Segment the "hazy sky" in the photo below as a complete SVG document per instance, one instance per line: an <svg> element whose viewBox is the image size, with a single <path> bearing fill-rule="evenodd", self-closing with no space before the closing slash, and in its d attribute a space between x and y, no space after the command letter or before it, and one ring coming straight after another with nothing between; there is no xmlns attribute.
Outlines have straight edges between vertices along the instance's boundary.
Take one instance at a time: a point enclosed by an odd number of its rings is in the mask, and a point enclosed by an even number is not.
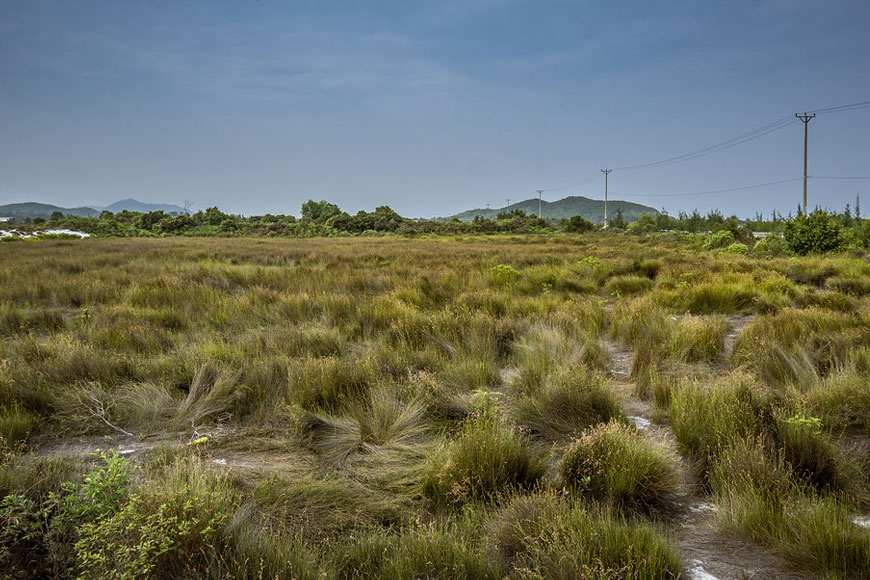
<svg viewBox="0 0 870 580"><path fill-rule="evenodd" d="M870 4L867 0L599 1L352 1L0 0L0 203L35 200L66 206L109 203L126 197L181 205L186 197L198 208L214 205L235 213L296 213L307 198L327 199L352 212L386 204L407 216L433 216L529 198L541 187L550 201L572 194L603 198L602 167L620 167L664 159L712 145L797 112L870 100ZM610 176L611 196L676 211L715 208L743 216L795 209L801 197L801 181L748 190L700 195L681 195L791 179L802 175L803 127L797 120L781 130L704 158L655 168L614 171ZM811 176L870 176L870 108L821 115L809 124ZM860 192L870 216L870 180L810 180L810 204L840 209Z"/></svg>

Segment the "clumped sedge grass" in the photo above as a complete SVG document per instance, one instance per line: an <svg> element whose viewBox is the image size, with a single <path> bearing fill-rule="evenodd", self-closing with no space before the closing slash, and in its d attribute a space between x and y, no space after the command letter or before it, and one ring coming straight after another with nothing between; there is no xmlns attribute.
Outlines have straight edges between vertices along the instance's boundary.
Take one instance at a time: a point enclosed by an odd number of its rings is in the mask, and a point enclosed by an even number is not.
<svg viewBox="0 0 870 580"><path fill-rule="evenodd" d="M370 392L366 400L349 405L345 415L336 416L322 415L310 416L307 427L314 448L329 464L339 464L355 453L377 454L391 452L418 454L430 428L425 422L426 406L420 401L403 402L389 389L380 388Z"/></svg>
<svg viewBox="0 0 870 580"><path fill-rule="evenodd" d="M13 446L27 439L36 426L37 422L37 417L22 408L17 404L13 404L8 406L0 408L0 449L8 445Z"/></svg>
<svg viewBox="0 0 870 580"><path fill-rule="evenodd" d="M478 527L473 518L460 516L442 524L419 525L402 529L398 532L375 529L350 541L338 543L331 549L336 577L350 580L372 578L381 578L387 580L403 580L409 578L437 578L461 580L493 580L505 577L505 567L491 560L475 535Z"/></svg>
<svg viewBox="0 0 870 580"><path fill-rule="evenodd" d="M488 412L467 421L459 435L440 452L435 454L423 483L423 493L437 505L449 505L462 503L471 500L490 500L512 489L529 489L540 483L546 472L547 465L542 456L534 449L526 436L505 424L492 412Z"/></svg>
<svg viewBox="0 0 870 580"><path fill-rule="evenodd" d="M619 399L608 386L602 376L581 365L576 365L571 367L564 367L550 374L544 384L539 390L520 395L512 404L510 413L515 422L536 436L554 440L571 436L590 426L609 421L622 416Z"/></svg>
<svg viewBox="0 0 870 580"><path fill-rule="evenodd" d="M728 328L724 317L703 317L689 316L681 319L671 337L668 347L670 358L685 362L713 362L719 357L724 345L724 341Z"/></svg>
<svg viewBox="0 0 870 580"><path fill-rule="evenodd" d="M23 496L37 503L43 502L51 492L59 493L64 483L78 481L84 472L84 465L80 460L67 456L58 456L40 457L27 454L21 454L15 455L10 453L6 458L0 458L0 498L12 494Z"/></svg>
<svg viewBox="0 0 870 580"><path fill-rule="evenodd" d="M579 328L567 329L558 324L538 323L531 327L526 336L520 339L515 348L515 357L518 374L511 387L524 394L531 394L544 387L550 375L578 365L600 369L606 368L608 356L600 342L593 336Z"/></svg>
<svg viewBox="0 0 870 580"><path fill-rule="evenodd" d="M615 422L611 422L589 429L569 445L562 458L560 469L563 484L578 495L604 501L618 508L643 509L662 507L671 496L678 481L672 458L645 438L634 428Z"/></svg>
<svg viewBox="0 0 870 580"><path fill-rule="evenodd" d="M669 419L679 446L696 465L701 474L707 474L714 458L724 449L736 440L754 437L763 432L765 423L773 420L772 409L763 392L759 391L749 376L736 375L710 385L687 384L672 390Z"/></svg>
<svg viewBox="0 0 870 580"><path fill-rule="evenodd" d="M821 420L803 415L779 416L777 423L777 437L783 459L788 464L795 475L807 484L821 491L844 491L850 488L855 478L852 474L842 450L822 428Z"/></svg>
<svg viewBox="0 0 870 580"><path fill-rule="evenodd" d="M807 400L813 416L819 417L823 425L834 432L847 431L870 436L870 384L866 375L853 368L847 368L834 373L812 386L807 395Z"/></svg>
<svg viewBox="0 0 870 580"><path fill-rule="evenodd" d="M733 359L735 364L748 366L767 384L780 386L795 385L805 389L816 382L822 376L848 361L849 353L854 347L868 344L870 338L864 330L865 323L858 316L814 308L804 310L786 309L777 314L759 317L748 326L737 340Z"/></svg>
<svg viewBox="0 0 870 580"><path fill-rule="evenodd" d="M647 580L681 576L681 565L679 553L666 539L649 524L630 522L606 509L597 508L550 492L540 492L529 496L517 496L495 512L488 524L490 549L498 559L514 571L513 577L534 579L617 578Z"/></svg>
<svg viewBox="0 0 870 580"><path fill-rule="evenodd" d="M75 531L86 529L94 576L119 576L135 555L179 578L468 577L675 577L680 570L672 548L648 522L654 515L578 489L558 492L558 460L578 433L620 429L618 450L651 450L631 429L606 424L622 420L618 400L603 377L614 367L604 335L634 352L636 393L652 399L661 418L669 417L682 453L699 467L732 531L748 534L822 576L859 576L854 547L865 536L846 516L866 512L870 467L865 386L870 375L870 318L864 311L870 267L860 259L829 257L782 259L703 251L695 235L623 235L612 231L577 234L413 238L391 236L344 239L89 239L86 244L52 241L19 244L0 255L0 431L13 440L0 453L0 496L7 521L39 523L38 513L59 513L55 499L81 487L88 464L65 455L106 434L127 446L129 432L157 448L132 454L129 464L142 463L109 509L85 510L62 521L50 560L42 532L27 561L53 562L59 577L79 577ZM730 361L722 361L723 314L755 313ZM186 536L173 522L196 528L214 514L220 519L204 535ZM624 465L613 465L578 480L618 479ZM803 542L820 557L817 564L798 553ZM183 445L208 431L209 445ZM597 466L616 464L610 455L596 454ZM15 537L18 524L0 530L4 539ZM148 546L167 546L170 551L159 555ZM65 438L88 434L74 446Z"/></svg>
<svg viewBox="0 0 870 580"><path fill-rule="evenodd" d="M284 537L299 538L312 545L352 533L357 533L366 529L395 526L408 522L414 514L405 500L376 492L349 478L337 473L321 477L306 474L301 477L284 478L278 475L272 476L259 481L251 492L245 508L255 511L263 526L277 531Z"/></svg>
<svg viewBox="0 0 870 580"><path fill-rule="evenodd" d="M604 287L604 292L610 296L618 297L643 294L652 289L654 283L648 277L636 276L617 276L608 280Z"/></svg>
<svg viewBox="0 0 870 580"><path fill-rule="evenodd" d="M771 546L799 565L833 578L860 578L870 567L870 532L853 522L854 510L850 503L833 496L819 496L798 484L785 461L770 458L770 453L761 442L744 441L737 443L720 457L713 471L713 487L718 506L718 520L724 531L741 535Z"/></svg>

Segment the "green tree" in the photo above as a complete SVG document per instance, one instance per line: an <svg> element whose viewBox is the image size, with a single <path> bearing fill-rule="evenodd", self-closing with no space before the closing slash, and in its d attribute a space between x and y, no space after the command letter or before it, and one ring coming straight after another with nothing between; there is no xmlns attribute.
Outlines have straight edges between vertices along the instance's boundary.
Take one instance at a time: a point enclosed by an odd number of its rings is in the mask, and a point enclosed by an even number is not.
<svg viewBox="0 0 870 580"><path fill-rule="evenodd" d="M337 205L324 200L318 202L310 199L303 204L301 210L303 219L316 223L325 223L332 217L337 215L342 212Z"/></svg>

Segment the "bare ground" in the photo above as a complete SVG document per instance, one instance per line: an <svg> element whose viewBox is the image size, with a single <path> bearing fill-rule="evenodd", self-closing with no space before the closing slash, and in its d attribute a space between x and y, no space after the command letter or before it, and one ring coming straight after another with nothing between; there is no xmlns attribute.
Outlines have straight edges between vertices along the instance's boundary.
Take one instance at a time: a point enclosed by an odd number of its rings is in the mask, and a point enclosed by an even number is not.
<svg viewBox="0 0 870 580"><path fill-rule="evenodd" d="M781 557L758 545L718 533L715 524L716 507L700 493L691 468L680 454L676 439L670 427L650 402L636 397L630 377L634 356L631 348L605 339L605 344L611 359L610 375L614 388L623 396L625 412L639 429L674 457L681 479L676 494L676 511L665 523L666 531L675 541L682 553L686 577L691 580L748 580L752 579L809 580L811 576L796 569ZM750 316L728 317L729 328L723 351L723 364L731 357L738 335L751 320Z"/></svg>

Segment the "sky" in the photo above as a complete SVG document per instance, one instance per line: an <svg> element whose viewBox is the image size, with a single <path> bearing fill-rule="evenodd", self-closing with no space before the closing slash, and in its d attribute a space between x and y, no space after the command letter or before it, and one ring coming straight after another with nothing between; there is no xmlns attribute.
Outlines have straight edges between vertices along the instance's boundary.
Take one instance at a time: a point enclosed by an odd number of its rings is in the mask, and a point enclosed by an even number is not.
<svg viewBox="0 0 870 580"><path fill-rule="evenodd" d="M603 168L616 167L609 177L609 196L679 213L716 209L743 217L795 212L802 196L804 126L796 119L750 141L685 162L626 169L696 151L798 113L870 100L870 4L866 0L600 1L427 0L371 1L0 0L0 204L34 200L63 206L106 205L123 198L181 205L189 199L195 209L213 206L237 214L299 213L303 201L326 199L352 213L386 205L409 217L445 216L473 207L499 207L538 195L550 202L572 194L604 199ZM870 108L820 114L809 123L809 205L840 210L861 194L870 216L870 179L821 179L870 176ZM784 181L763 187L720 191Z"/></svg>

